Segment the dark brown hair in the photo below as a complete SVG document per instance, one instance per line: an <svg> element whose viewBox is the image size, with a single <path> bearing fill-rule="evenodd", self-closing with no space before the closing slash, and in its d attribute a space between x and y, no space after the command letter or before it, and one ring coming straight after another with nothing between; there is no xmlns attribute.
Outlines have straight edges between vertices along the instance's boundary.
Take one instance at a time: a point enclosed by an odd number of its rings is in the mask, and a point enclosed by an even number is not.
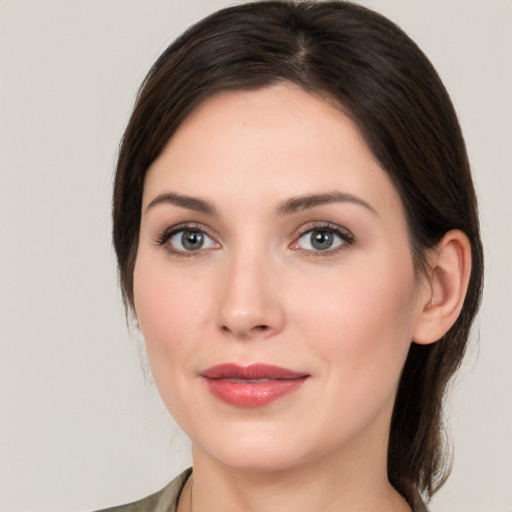
<svg viewBox="0 0 512 512"><path fill-rule="evenodd" d="M270 1L248 3L216 12L189 29L164 52L153 66L141 87L134 110L121 143L113 197L113 235L124 301L133 308L133 273L137 250L145 174L181 123L200 102L219 91L258 88L285 81L297 84L307 91L327 98L353 118L374 155L391 178L403 202L407 217L413 257L418 273L424 268L426 249L433 247L450 229L461 229L470 239L472 251L472 269L468 292L459 318L446 335L436 343L424 346L412 343L400 381L392 419L388 456L388 477L393 486L407 498L415 486L430 498L448 475L442 432L442 405L447 383L461 362L481 296L483 264L476 200L463 138L450 98L436 72L426 57L401 29L377 13L347 2L302 2Z"/></svg>

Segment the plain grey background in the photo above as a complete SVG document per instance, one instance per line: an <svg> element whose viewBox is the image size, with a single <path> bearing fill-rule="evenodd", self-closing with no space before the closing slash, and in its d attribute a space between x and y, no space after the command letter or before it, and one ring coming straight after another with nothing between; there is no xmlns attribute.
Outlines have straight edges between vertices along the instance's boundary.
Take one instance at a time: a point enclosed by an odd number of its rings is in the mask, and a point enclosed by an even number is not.
<svg viewBox="0 0 512 512"><path fill-rule="evenodd" d="M137 499L158 489L190 463L187 442L169 418L140 362L141 340L127 331L117 286L115 267L110 241L110 193L116 151L138 87L150 65L173 38L204 15L231 2L223 0L72 0L1 0L0 5L0 457L0 510L7 512L84 511ZM433 512L512 512L512 322L512 257L511 98L512 1L508 0L368 0L360 2L389 16L416 40L436 66L453 98L465 134L481 206L487 265L485 298L478 324L479 345L472 343L465 366L454 384L449 410L456 460L451 478L431 504Z"/></svg>

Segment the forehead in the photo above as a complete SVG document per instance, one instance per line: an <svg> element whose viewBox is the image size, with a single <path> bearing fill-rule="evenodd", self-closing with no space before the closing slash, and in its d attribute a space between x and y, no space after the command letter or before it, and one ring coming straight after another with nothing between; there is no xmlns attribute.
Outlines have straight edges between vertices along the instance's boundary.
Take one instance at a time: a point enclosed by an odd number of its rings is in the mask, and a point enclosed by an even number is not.
<svg viewBox="0 0 512 512"><path fill-rule="evenodd" d="M212 195L232 201L239 197L243 203L253 199L280 200L284 197L336 190L390 202L401 203L386 173L382 170L369 150L356 125L347 115L327 102L306 92L297 85L282 84L257 90L222 92L203 102L186 118L147 173L143 200L146 204L158 193L173 191L191 195Z"/></svg>

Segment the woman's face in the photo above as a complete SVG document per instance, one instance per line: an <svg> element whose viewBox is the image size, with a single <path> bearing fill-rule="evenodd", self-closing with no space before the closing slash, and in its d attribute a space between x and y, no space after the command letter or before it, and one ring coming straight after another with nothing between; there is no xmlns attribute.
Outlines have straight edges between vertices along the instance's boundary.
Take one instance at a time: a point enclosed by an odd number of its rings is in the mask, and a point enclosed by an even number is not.
<svg viewBox="0 0 512 512"><path fill-rule="evenodd" d="M390 416L399 378L422 308L422 286L414 272L402 202L387 176L373 158L352 121L339 110L291 85L279 85L255 91L225 92L208 99L187 118L149 170L145 182L139 244L134 276L135 307L156 384L168 409L192 440L194 455L237 468L267 470L289 468L324 458L353 457L360 462L385 463Z"/></svg>

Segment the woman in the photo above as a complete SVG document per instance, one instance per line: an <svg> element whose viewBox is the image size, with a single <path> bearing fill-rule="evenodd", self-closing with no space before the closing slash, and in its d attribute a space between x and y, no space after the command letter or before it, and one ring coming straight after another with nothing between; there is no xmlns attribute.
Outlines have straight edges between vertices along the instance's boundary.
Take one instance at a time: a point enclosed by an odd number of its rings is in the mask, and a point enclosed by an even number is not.
<svg viewBox="0 0 512 512"><path fill-rule="evenodd" d="M194 466L161 491L116 511L339 510L425 511L420 492L429 499L443 483L448 471L441 433L442 400L448 381L460 364L480 298L483 266L475 197L462 135L448 95L429 61L401 30L376 13L348 3L255 2L219 11L190 29L164 52L145 79L121 146L114 190L114 239L123 294L144 335L152 373L165 405L191 439Z"/></svg>

